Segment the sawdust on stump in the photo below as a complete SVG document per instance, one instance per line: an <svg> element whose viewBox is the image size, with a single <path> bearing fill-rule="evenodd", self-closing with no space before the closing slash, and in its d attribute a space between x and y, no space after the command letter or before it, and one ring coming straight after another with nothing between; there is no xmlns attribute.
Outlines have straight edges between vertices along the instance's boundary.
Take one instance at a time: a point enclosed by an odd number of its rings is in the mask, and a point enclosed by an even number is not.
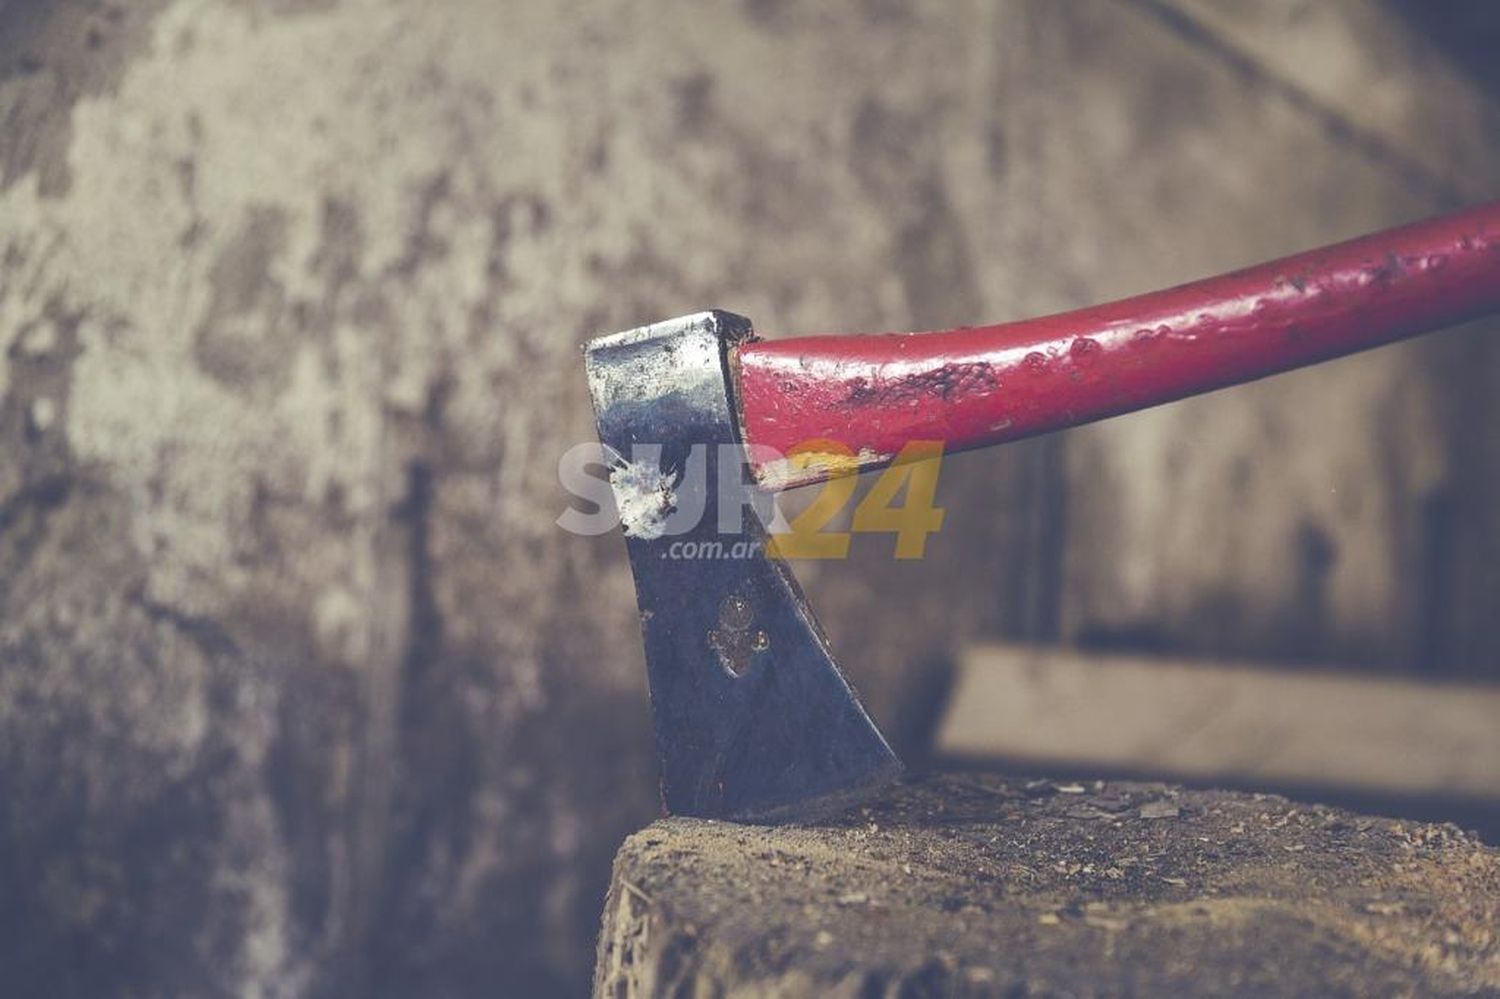
<svg viewBox="0 0 1500 999"><path fill-rule="evenodd" d="M617 856L598 951L595 994L610 997L753 995L802 996L1224 994L1375 995L1500 994L1500 854L1455 827L1388 820L1259 794L1188 790L1169 785L1119 782L1023 782L982 775L950 775L909 782L882 801L819 826L767 828L680 818L662 820L627 839Z"/></svg>

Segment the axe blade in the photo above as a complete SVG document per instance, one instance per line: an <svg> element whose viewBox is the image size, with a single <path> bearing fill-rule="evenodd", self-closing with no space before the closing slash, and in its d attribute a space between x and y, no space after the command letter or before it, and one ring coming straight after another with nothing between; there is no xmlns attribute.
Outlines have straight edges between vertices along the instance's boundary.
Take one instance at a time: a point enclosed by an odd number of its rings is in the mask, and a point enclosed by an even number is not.
<svg viewBox="0 0 1500 999"><path fill-rule="evenodd" d="M668 813L752 822L802 821L842 809L898 778L901 765L839 672L820 627L786 564L763 550L767 535L742 468L719 475L718 459L742 453L730 372L731 348L754 337L748 319L714 310L593 340L584 348L587 373L636 586L654 717L664 805ZM723 482L738 483L738 524L723 525L719 514ZM703 511L692 523L673 525L664 515L673 508Z"/></svg>

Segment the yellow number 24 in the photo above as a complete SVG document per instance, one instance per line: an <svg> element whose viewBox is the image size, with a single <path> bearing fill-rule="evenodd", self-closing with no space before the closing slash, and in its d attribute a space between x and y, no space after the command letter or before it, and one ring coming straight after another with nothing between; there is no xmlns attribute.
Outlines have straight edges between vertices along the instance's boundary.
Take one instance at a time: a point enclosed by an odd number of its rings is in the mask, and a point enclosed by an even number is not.
<svg viewBox="0 0 1500 999"><path fill-rule="evenodd" d="M889 467L883 471L854 510L851 527L856 533L896 533L895 558L918 559L924 554L927 535L940 530L945 512L934 505L943 441L911 441L904 446ZM836 559L847 557L851 532L824 530L837 516L855 492L853 477L841 476L826 480L814 501L788 523L788 531L771 537L768 552L781 558ZM816 441L788 456L795 462L806 455L810 462L836 455L853 455L846 446L834 441ZM901 506L893 505L904 489L905 495Z"/></svg>

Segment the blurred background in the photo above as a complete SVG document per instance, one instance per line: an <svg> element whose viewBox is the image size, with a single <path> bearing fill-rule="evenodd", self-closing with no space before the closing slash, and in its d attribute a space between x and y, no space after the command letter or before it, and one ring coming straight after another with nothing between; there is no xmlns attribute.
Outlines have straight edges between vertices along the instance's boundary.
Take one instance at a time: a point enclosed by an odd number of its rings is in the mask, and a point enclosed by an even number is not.
<svg viewBox="0 0 1500 999"><path fill-rule="evenodd" d="M610 859L621 838L659 813L642 658L623 544L563 533L558 457L594 433L577 346L590 336L715 305L751 316L763 334L932 328L1028 316L1179 282L1500 195L1499 8L1489 3L1130 0L449 2L426 5L354 0L0 0L0 965L12 995L468 996L584 994ZM1141 773L1288 791L1471 825L1500 843L1500 342L1493 327L1451 332L1062 435L945 460L938 499L948 519L921 562L894 562L888 538L856 536L852 561L797 567L842 661L882 726L914 761L1078 775Z"/></svg>

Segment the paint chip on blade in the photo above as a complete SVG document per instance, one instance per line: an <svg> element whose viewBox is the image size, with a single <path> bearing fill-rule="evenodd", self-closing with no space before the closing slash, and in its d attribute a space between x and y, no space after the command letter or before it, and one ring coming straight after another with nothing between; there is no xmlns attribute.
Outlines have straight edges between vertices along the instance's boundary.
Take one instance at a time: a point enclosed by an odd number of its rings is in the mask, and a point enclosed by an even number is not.
<svg viewBox="0 0 1500 999"><path fill-rule="evenodd" d="M659 469L654 462L633 463L622 458L610 476L623 531L626 536L650 540L661 537L665 532L666 520L676 507L677 499L675 489L678 480L677 476Z"/></svg>

